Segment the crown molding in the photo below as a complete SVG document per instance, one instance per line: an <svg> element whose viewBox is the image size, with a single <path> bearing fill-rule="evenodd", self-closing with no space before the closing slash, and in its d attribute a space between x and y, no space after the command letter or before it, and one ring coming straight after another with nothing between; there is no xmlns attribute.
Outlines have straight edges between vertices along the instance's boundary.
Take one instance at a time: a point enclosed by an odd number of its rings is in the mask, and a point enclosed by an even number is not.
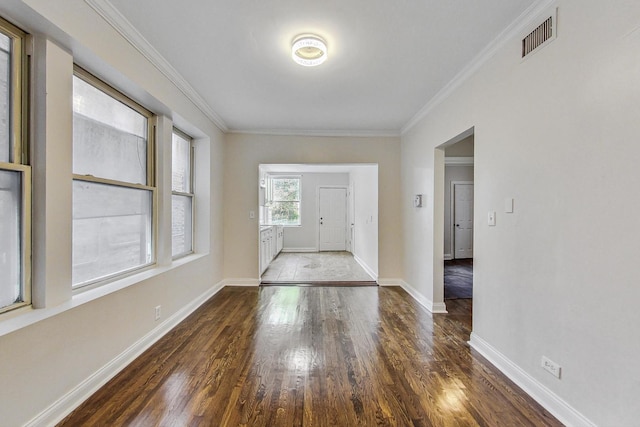
<svg viewBox="0 0 640 427"><path fill-rule="evenodd" d="M472 76L491 58L502 48L525 29L543 12L553 5L558 0L538 0L528 8L477 55L450 81L413 116L401 129L401 135L405 134L424 118L437 106L445 100L458 88L467 80Z"/></svg>
<svg viewBox="0 0 640 427"><path fill-rule="evenodd" d="M226 133L235 134L270 135L273 136L304 136L327 137L390 137L397 138L401 135L399 130L322 130L278 129L253 129L249 130L235 129L229 129Z"/></svg>
<svg viewBox="0 0 640 427"><path fill-rule="evenodd" d="M93 9L126 40L148 60L165 76L204 114L223 132L227 132L228 128L222 119L184 78L144 37L133 25L130 21L107 0L84 0Z"/></svg>

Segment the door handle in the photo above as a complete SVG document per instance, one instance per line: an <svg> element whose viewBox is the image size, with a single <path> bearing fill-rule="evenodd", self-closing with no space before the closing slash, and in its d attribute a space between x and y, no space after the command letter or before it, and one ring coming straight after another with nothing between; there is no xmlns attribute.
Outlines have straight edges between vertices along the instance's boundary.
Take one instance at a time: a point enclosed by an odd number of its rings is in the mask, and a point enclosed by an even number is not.
<svg viewBox="0 0 640 427"><path fill-rule="evenodd" d="M459 224L455 224L456 228L457 227L461 226Z"/></svg>

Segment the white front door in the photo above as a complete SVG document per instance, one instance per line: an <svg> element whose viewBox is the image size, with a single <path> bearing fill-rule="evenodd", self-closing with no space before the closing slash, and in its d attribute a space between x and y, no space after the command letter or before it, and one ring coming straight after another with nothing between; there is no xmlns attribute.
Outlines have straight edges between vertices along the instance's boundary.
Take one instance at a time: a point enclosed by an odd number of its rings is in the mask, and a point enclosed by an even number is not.
<svg viewBox="0 0 640 427"><path fill-rule="evenodd" d="M454 245L454 258L473 258L473 184L453 184L454 214Z"/></svg>
<svg viewBox="0 0 640 427"><path fill-rule="evenodd" d="M346 250L347 189L343 188L320 188L319 189L319 251L342 251Z"/></svg>

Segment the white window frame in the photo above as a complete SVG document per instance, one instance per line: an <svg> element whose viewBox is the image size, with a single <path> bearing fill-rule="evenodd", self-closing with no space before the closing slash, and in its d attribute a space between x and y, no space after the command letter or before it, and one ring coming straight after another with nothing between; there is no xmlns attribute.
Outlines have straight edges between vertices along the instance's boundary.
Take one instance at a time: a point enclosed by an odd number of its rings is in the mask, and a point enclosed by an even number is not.
<svg viewBox="0 0 640 427"><path fill-rule="evenodd" d="M193 138L184 132L174 127L172 133L172 145L173 143L173 135L174 133L179 136L188 141L190 146L189 165L189 188L190 192L184 192L174 191L172 185L172 195L187 197L191 198L191 247L189 251L177 254L172 254L172 259L175 260L189 255L195 253L195 205L196 201L195 194L194 167L195 151ZM172 166L173 164L173 158L172 160Z"/></svg>
<svg viewBox="0 0 640 427"><path fill-rule="evenodd" d="M28 134L29 118L28 91L28 61L26 47L30 40L28 34L24 32L4 19L0 18L0 32L11 39L11 79L9 85L11 96L10 112L11 118L11 155L8 162L0 162L0 170L21 173L21 227L20 234L21 251L20 255L21 301L0 308L0 313L31 305L31 187L31 169L29 165Z"/></svg>
<svg viewBox="0 0 640 427"><path fill-rule="evenodd" d="M155 148L156 144L156 136L157 116L150 111L87 71L74 64L74 76L93 86L114 99L121 102L147 118L147 145L146 184L140 184L86 175L73 174L73 181L81 181L107 185L117 187L150 191L152 195L151 220L151 260L147 263L128 269L116 272L77 284L71 284L74 291L105 284L117 279L148 268L157 264L158 209L155 164L156 160Z"/></svg>
<svg viewBox="0 0 640 427"><path fill-rule="evenodd" d="M303 184L301 175L292 175L270 174L267 178L267 186L269 217L269 222L271 223L271 210L275 202L298 202L298 209L299 219L298 224L271 224L273 225L280 225L284 227L298 227L302 226L302 188ZM274 197L273 184L274 186L274 180L279 180L281 179L294 179L298 180L299 184L299 196L298 200L290 201L292 200L275 200Z"/></svg>

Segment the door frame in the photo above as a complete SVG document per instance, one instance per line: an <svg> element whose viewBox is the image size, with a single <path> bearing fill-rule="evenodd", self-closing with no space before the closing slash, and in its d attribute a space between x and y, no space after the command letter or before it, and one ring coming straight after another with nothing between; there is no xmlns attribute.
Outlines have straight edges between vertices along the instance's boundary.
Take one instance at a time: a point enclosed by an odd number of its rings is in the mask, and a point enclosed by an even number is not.
<svg viewBox="0 0 640 427"><path fill-rule="evenodd" d="M349 220L348 202L349 196L349 186L341 185L319 185L316 189L316 196L317 206L315 223L316 225L316 247L318 252L320 252L320 229L319 225L320 211L320 191L322 188L331 189L345 189L347 196L345 199L345 249L347 248L347 235Z"/></svg>
<svg viewBox="0 0 640 427"><path fill-rule="evenodd" d="M471 135L475 135L475 128L471 127L466 130L433 149L434 160L433 177L433 214L434 218L432 263L433 267L432 307L432 313L447 313L446 306L444 299L444 237L445 231L444 220L445 216L444 212L445 196L445 148L458 142ZM475 155L474 158L474 182L477 175L475 167ZM474 255L477 241L474 231ZM474 197L475 195L475 182L474 184Z"/></svg>
<svg viewBox="0 0 640 427"><path fill-rule="evenodd" d="M451 255L452 259L456 259L455 254L456 254L455 237L455 195L454 191L455 185L474 185L474 181L450 181L450 224ZM474 188L474 196L475 194L475 186ZM475 198L474 203L475 205ZM475 223L474 228L475 230Z"/></svg>

